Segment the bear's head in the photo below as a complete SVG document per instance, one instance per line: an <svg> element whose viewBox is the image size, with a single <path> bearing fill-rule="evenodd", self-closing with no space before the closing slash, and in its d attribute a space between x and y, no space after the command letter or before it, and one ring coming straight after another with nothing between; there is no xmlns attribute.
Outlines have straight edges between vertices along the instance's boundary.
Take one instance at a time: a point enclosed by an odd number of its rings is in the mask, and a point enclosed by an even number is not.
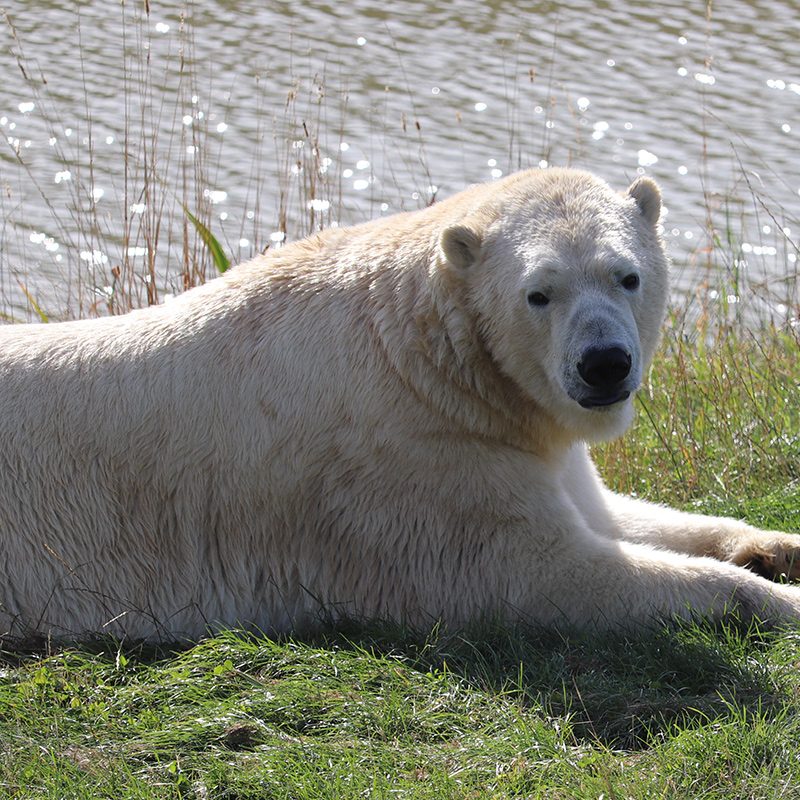
<svg viewBox="0 0 800 800"><path fill-rule="evenodd" d="M668 262L658 230L662 199L657 185L647 177L638 179L621 195L590 174L574 170L549 170L523 172L498 183L487 199L444 230L440 241L447 269L456 275L463 302L477 323L480 339L497 367L558 424L576 438L597 441L619 435L633 419L632 400L657 346L668 295Z"/></svg>

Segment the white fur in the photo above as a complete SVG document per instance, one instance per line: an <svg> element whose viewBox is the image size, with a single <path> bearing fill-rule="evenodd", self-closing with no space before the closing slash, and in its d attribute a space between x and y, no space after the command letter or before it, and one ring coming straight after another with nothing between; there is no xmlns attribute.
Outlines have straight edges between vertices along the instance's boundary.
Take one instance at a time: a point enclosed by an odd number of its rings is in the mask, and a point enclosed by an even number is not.
<svg viewBox="0 0 800 800"><path fill-rule="evenodd" d="M638 626L656 616L723 612L731 602L777 619L798 617L800 593L729 564L753 543L779 560L800 545L796 536L761 533L738 522L683 514L611 494L597 476L583 442L620 434L632 417L631 399L600 408L582 408L575 399L587 390L575 368L587 347L617 343L631 353L630 391L634 391L656 348L667 295L667 263L656 230L661 198L654 183L640 180L623 196L584 172L550 170L521 173L489 185L473 187L428 209L318 236L253 260L163 306L93 321L3 328L0 332L0 604L0 627L9 634L41 633L72 637L96 631L156 639L201 635L211 625L249 625L273 632L315 623L322 605L328 614L385 615L420 623L441 617L456 625L483 614L522 615L545 624ZM633 271L642 279L635 292L620 284ZM548 295L544 308L529 305L531 291Z"/></svg>

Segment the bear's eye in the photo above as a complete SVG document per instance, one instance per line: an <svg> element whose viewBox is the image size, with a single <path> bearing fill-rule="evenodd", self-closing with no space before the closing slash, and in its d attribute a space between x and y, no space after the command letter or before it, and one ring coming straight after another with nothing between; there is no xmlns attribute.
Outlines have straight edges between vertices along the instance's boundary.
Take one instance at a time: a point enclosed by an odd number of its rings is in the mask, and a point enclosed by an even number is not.
<svg viewBox="0 0 800 800"><path fill-rule="evenodd" d="M532 292L528 294L527 299L529 305L534 306L546 306L550 301L547 296L540 292Z"/></svg>
<svg viewBox="0 0 800 800"><path fill-rule="evenodd" d="M631 273L622 279L621 283L624 288L629 291L633 291L639 288L640 283L640 279L637 273Z"/></svg>

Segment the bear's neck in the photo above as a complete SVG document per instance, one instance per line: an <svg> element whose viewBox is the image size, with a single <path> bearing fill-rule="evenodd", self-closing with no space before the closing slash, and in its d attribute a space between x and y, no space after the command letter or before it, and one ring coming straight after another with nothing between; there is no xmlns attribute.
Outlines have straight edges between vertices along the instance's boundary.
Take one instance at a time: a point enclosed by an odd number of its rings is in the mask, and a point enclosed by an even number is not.
<svg viewBox="0 0 800 800"><path fill-rule="evenodd" d="M459 298L458 287L448 285L448 272L439 268L437 249L434 245L419 266L397 268L396 258L375 271L370 289L373 318L385 353L391 366L429 411L438 415L463 434L494 440L544 456L552 457L571 446L575 438L502 372L480 336L478 322Z"/></svg>

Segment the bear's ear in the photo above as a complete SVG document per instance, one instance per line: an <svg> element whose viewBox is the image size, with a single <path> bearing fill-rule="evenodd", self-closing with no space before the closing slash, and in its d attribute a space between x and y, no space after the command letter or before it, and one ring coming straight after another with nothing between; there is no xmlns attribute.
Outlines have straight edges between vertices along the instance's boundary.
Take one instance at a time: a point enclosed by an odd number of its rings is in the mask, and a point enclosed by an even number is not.
<svg viewBox="0 0 800 800"><path fill-rule="evenodd" d="M661 210L661 192L657 184L652 179L645 177L641 177L632 183L627 192L636 202L642 215L647 222L654 225L658 222Z"/></svg>
<svg viewBox="0 0 800 800"><path fill-rule="evenodd" d="M481 236L473 229L465 225L457 224L445 229L441 237L441 247L448 262L460 269L466 269L479 259L481 248Z"/></svg>

